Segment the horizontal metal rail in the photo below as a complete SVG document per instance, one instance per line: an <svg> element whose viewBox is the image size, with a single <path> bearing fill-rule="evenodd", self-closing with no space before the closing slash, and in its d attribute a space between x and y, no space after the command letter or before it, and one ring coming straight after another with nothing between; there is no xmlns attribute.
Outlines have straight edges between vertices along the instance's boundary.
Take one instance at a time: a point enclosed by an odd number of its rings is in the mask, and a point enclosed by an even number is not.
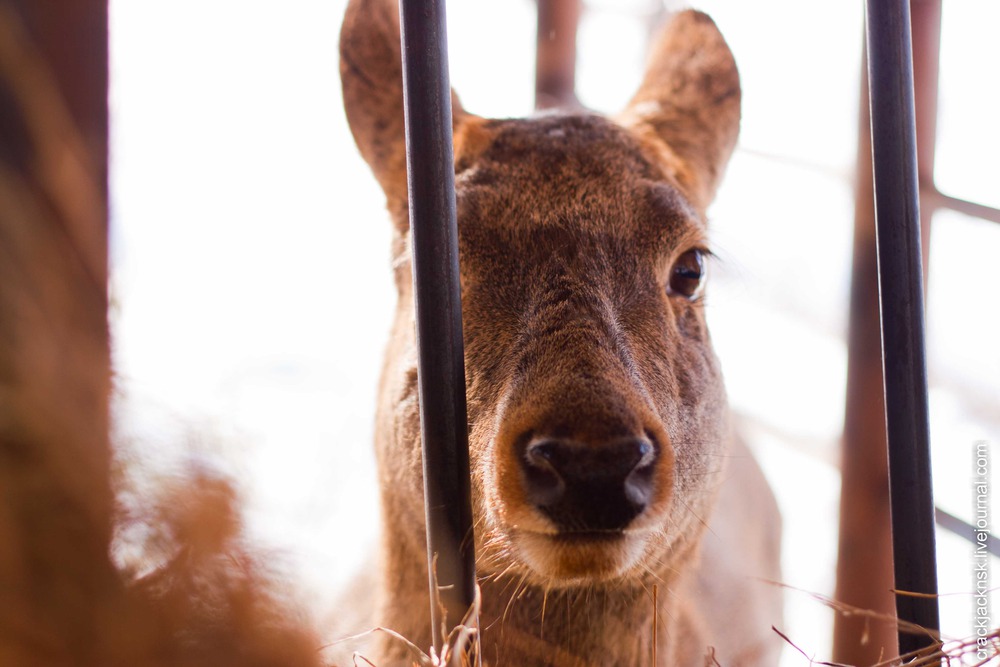
<svg viewBox="0 0 1000 667"><path fill-rule="evenodd" d="M972 543L977 543L980 535L984 532L960 518L940 508L935 508L936 523L943 528ZM1000 557L1000 539L990 533L985 532L985 542L987 551L994 556Z"/></svg>
<svg viewBox="0 0 1000 667"><path fill-rule="evenodd" d="M936 208L942 208L952 210L973 217L979 218L1000 224L1000 209L981 204L944 194L933 188L926 193L931 204Z"/></svg>

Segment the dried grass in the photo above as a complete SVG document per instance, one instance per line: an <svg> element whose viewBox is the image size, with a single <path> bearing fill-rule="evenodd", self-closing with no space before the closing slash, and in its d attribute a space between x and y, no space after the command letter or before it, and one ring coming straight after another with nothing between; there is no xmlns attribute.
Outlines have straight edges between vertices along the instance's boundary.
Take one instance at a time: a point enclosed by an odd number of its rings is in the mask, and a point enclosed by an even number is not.
<svg viewBox="0 0 1000 667"><path fill-rule="evenodd" d="M904 664L908 667L928 667L945 665L949 667L983 667L990 664L1000 664L1000 628L995 628L983 636L958 639L943 638L939 632L897 619L890 615L848 605L819 594L806 591L776 582L767 582L786 589L805 594L843 616L885 621L895 624L903 632L925 636L930 643L925 648L898 656L881 660L871 665L859 666L815 659L777 628L771 627L790 647L799 653L812 665L827 667L896 667ZM987 654L982 658L981 653Z"/></svg>
<svg viewBox="0 0 1000 667"><path fill-rule="evenodd" d="M365 632L338 640L324 646L325 648L346 642L360 640L374 633L384 633L405 647L416 667L473 667L482 665L480 646L479 619L481 607L481 590L477 584L473 603L466 612L461 622L449 631L444 627L442 633L446 638L440 656L433 646L426 652L413 642L401 634L389 628L377 627ZM358 651L353 653L353 660L355 667L359 665L359 660L371 667L378 666Z"/></svg>

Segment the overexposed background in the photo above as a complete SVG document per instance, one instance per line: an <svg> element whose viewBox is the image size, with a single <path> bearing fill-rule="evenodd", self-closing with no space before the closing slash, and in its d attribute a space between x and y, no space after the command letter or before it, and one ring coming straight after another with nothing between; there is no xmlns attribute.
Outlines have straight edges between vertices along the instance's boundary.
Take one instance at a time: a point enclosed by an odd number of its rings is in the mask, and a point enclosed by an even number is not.
<svg viewBox="0 0 1000 667"><path fill-rule="evenodd" d="M212 458L244 480L248 522L256 539L279 555L303 600L322 618L330 613L337 588L367 562L378 524L371 442L377 374L394 304L389 265L389 230L381 193L355 149L341 109L336 42L345 0L178 0L169 4L112 0L112 280L114 348L123 436L163 467L192 456ZM863 3L707 0L695 4L713 15L736 54L744 85L742 139L711 217L717 262L706 302L734 407L742 414L786 515L785 582L827 596L833 592L839 484L837 450L843 416L853 206L851 182L855 154ZM1000 307L1000 226L942 211L934 219L929 288L928 332L935 481L938 505L959 516L971 516L972 451L976 439L1000 444ZM1000 115L1000 47L995 39L1000 6L990 0L948 0L944 12L937 182L946 193L1000 207ZM452 83L474 113L498 117L530 114L532 104L535 6L530 0L453 0L449 5ZM579 36L578 92L585 105L609 112L621 107L641 78L649 1L591 0ZM939 535L939 573L945 634L962 637L971 633L972 545L942 531ZM819 659L829 658L832 615L807 595L790 593L784 633ZM783 665L807 664L801 656L787 649Z"/></svg>

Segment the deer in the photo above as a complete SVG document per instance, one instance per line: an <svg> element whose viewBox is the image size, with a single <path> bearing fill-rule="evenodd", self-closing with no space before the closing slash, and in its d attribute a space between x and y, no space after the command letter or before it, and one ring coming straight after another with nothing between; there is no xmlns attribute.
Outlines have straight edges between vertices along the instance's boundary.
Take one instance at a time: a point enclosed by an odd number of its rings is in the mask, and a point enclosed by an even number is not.
<svg viewBox="0 0 1000 667"><path fill-rule="evenodd" d="M481 601L480 651L486 665L612 665L774 665L781 647L772 627L781 617L780 571L780 515L761 470L734 428L721 371L708 333L704 302L706 266L709 256L707 213L740 133L741 85L734 58L715 23L704 13L688 10L672 15L655 40L641 85L623 111L610 118L582 109L550 111L518 119L489 119L467 112L453 93L455 174L475 540ZM356 144L385 195L393 229L392 256L398 299L378 392L375 437L382 524L373 620L422 646L431 642L419 423L398 10L391 0L350 0L340 34L340 71L346 115ZM381 635L366 656L379 666L410 665L406 647Z"/></svg>

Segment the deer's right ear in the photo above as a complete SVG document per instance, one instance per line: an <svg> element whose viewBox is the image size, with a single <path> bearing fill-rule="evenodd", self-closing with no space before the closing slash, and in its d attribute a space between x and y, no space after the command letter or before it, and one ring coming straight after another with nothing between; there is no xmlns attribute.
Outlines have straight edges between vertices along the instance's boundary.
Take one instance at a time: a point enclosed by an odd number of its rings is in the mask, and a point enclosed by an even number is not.
<svg viewBox="0 0 1000 667"><path fill-rule="evenodd" d="M364 159L369 165L387 197L389 207L398 223L405 226L407 203L406 158L398 4L393 0L351 0L348 5L340 34L340 72L345 110L353 136ZM467 117L453 93L452 98L453 126L457 129Z"/></svg>
<svg viewBox="0 0 1000 667"><path fill-rule="evenodd" d="M396 2L384 0L353 0L348 4L340 35L340 71L344 105L350 128L363 158L368 163L386 195L392 210L401 204L404 211L407 197L405 147L399 20Z"/></svg>
<svg viewBox="0 0 1000 667"><path fill-rule="evenodd" d="M676 14L666 25L653 46L649 64L640 88L618 120L638 135L658 146L675 177L695 205L703 209L711 202L735 145L739 131L741 97L740 80L734 59L724 39L712 20L701 12L689 10Z"/></svg>

